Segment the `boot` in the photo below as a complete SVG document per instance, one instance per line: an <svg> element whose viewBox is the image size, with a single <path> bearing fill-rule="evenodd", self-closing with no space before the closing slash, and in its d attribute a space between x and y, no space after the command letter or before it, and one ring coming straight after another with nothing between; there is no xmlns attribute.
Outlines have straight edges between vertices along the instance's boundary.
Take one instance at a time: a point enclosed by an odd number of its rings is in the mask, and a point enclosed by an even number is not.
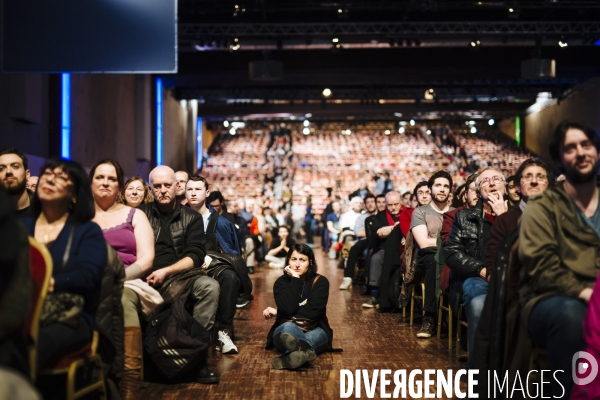
<svg viewBox="0 0 600 400"><path fill-rule="evenodd" d="M125 327L124 338L124 370L120 377L119 390L123 400L139 400L140 382L140 378L142 363L142 340L140 327Z"/></svg>

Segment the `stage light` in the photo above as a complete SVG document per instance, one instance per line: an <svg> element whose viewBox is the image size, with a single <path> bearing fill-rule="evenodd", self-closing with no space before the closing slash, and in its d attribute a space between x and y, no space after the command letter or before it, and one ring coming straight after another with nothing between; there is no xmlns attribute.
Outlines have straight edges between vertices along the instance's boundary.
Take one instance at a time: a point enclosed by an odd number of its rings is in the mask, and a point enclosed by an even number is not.
<svg viewBox="0 0 600 400"><path fill-rule="evenodd" d="M475 39L470 42L470 46L471 48L475 48L480 47L481 43L479 40Z"/></svg>
<svg viewBox="0 0 600 400"><path fill-rule="evenodd" d="M488 125L493 126L495 124L495 120L493 119L489 119L488 121Z"/></svg>
<svg viewBox="0 0 600 400"><path fill-rule="evenodd" d="M410 121L410 125L413 126L415 126L416 123L414 119L411 119Z"/></svg>
<svg viewBox="0 0 600 400"><path fill-rule="evenodd" d="M432 134L431 133L431 130L427 130L426 133L428 135Z"/></svg>
<svg viewBox="0 0 600 400"><path fill-rule="evenodd" d="M391 133L391 131L389 130L385 130L384 134L385 132L385 135L390 135Z"/></svg>
<svg viewBox="0 0 600 400"><path fill-rule="evenodd" d="M426 90L424 94L424 99L429 100L433 100L435 96L435 92L434 89L430 88L431 89Z"/></svg>
<svg viewBox="0 0 600 400"><path fill-rule="evenodd" d="M398 132L401 134L404 134L405 133L405 129L404 127L400 127Z"/></svg>
<svg viewBox="0 0 600 400"><path fill-rule="evenodd" d="M470 132L474 134L475 133L477 132L477 129L474 125L472 128L471 126Z"/></svg>
<svg viewBox="0 0 600 400"><path fill-rule="evenodd" d="M332 91L328 88L325 88L322 93L324 97L330 97L332 95Z"/></svg>
<svg viewBox="0 0 600 400"><path fill-rule="evenodd" d="M337 38L333 38L332 41L334 43L338 43L339 41L339 39Z"/></svg>
<svg viewBox="0 0 600 400"><path fill-rule="evenodd" d="M342 9L338 9L338 13L340 14L344 12L343 11Z"/></svg>
<svg viewBox="0 0 600 400"><path fill-rule="evenodd" d="M305 120L303 123L304 126L307 127L310 125L310 121L309 120Z"/></svg>
<svg viewBox="0 0 600 400"><path fill-rule="evenodd" d="M513 8L509 8L508 10L511 14L512 12L513 14L514 10Z"/></svg>
<svg viewBox="0 0 600 400"><path fill-rule="evenodd" d="M397 112L393 114L397 117L402 117L402 113L398 112Z"/></svg>
<svg viewBox="0 0 600 400"><path fill-rule="evenodd" d="M563 48L568 46L568 43L565 37L563 36L561 36L561 38L558 42L559 47Z"/></svg>
<svg viewBox="0 0 600 400"><path fill-rule="evenodd" d="M236 134L236 130L235 128L231 128L229 131L229 132L231 135L235 135Z"/></svg>
<svg viewBox="0 0 600 400"><path fill-rule="evenodd" d="M305 113L305 118L311 118L312 116L312 114L311 113L307 113L306 115Z"/></svg>
<svg viewBox="0 0 600 400"><path fill-rule="evenodd" d="M303 130L303 134L306 135L308 135L310 133L310 129L307 127L306 126Z"/></svg>
<svg viewBox="0 0 600 400"><path fill-rule="evenodd" d="M230 50L235 51L239 50L241 46L238 38L234 38L232 43L230 45Z"/></svg>
<svg viewBox="0 0 600 400"><path fill-rule="evenodd" d="M226 120L223 121L223 125L225 128L229 127L229 122Z"/></svg>

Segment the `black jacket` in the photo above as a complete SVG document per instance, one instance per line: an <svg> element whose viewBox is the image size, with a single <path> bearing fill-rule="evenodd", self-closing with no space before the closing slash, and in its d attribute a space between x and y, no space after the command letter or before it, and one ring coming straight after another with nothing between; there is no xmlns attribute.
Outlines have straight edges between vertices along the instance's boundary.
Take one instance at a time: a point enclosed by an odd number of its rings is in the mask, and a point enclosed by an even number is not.
<svg viewBox="0 0 600 400"><path fill-rule="evenodd" d="M474 208L461 210L456 214L456 218L453 223L452 228L444 247L444 253L446 264L451 269L449 294L450 302L454 310L458 310L460 299L462 295L462 284L466 278L479 276L479 272L485 267L484 260L483 215L483 202L480 200Z"/></svg>
<svg viewBox="0 0 600 400"><path fill-rule="evenodd" d="M199 213L189 208L177 203L173 217L170 224L170 236L176 253L178 258L190 257L194 263L194 267L200 267L203 263L206 252L204 228L203 220ZM141 205L138 208L144 212L148 218L154 232L155 240L158 238L161 228L161 222L158 210L154 202Z"/></svg>

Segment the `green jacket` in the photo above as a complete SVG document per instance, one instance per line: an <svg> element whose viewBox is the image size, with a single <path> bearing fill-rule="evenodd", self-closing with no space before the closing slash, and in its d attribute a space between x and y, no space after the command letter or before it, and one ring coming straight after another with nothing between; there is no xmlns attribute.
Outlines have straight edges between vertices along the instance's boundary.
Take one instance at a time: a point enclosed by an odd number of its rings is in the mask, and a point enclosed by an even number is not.
<svg viewBox="0 0 600 400"><path fill-rule="evenodd" d="M548 190L544 194L529 200L521 219L519 241L519 260L522 265L519 288L519 301L523 311L523 322L527 324L530 311L541 299L556 295L564 295L576 298L584 288L593 288L600 269L600 239L588 224L581 220L576 211L575 204L565 191L562 182L553 188Z"/></svg>

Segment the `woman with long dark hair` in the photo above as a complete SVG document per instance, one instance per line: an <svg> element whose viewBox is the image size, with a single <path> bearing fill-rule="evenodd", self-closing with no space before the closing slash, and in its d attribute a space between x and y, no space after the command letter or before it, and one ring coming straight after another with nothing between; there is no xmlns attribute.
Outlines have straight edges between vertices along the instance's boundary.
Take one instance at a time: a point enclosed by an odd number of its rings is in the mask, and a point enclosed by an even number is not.
<svg viewBox="0 0 600 400"><path fill-rule="evenodd" d="M329 281L325 277L318 274L313 250L305 244L295 244L288 252L285 263L284 275L277 279L273 289L275 301L277 308L268 307L263 313L266 319L276 318L275 323L269 332L266 349L275 348L284 354L271 362L274 369L297 369L307 362L313 362L318 355L331 348L333 337L333 332L328 323L326 312L329 290Z"/></svg>
<svg viewBox="0 0 600 400"><path fill-rule="evenodd" d="M54 365L63 355L81 348L91 341L94 322L94 309L100 293L101 276L107 262L107 249L100 227L92 221L95 214L94 202L88 179L82 166L75 162L57 158L49 160L42 168L36 194L32 200L33 217L22 219L30 236L48 247L53 261L53 273L49 287L49 293L67 293L84 299L82 312L67 320L43 320L39 335L38 354L38 368L44 368Z"/></svg>

